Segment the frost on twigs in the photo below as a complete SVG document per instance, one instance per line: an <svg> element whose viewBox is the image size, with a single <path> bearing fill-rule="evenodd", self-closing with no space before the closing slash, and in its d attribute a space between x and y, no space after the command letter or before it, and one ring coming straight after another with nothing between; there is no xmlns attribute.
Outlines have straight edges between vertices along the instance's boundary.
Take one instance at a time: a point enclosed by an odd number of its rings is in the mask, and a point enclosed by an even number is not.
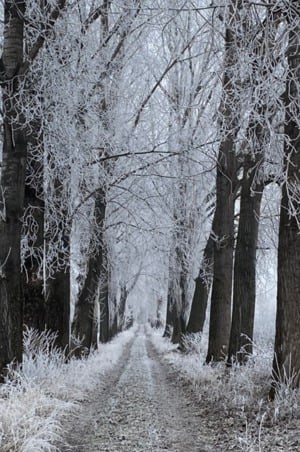
<svg viewBox="0 0 300 452"><path fill-rule="evenodd" d="M257 337L257 341L253 343L253 354L244 366L234 363L231 368L226 368L226 362L219 363L213 367L205 364L207 344L207 334L204 330L203 335L193 335L186 337L189 354L173 353L174 345L162 338L154 331L151 335L152 343L159 352L161 356L175 371L178 376L178 385L183 381L189 384L195 397L199 402L199 406L205 411L205 415L201 419L200 429L208 424L212 432L223 432L216 438L219 450L264 451L295 451L299 449L300 389L293 390L291 383L294 376L292 372L287 372L291 377L277 383L275 401L270 403L268 396L271 383L271 378L273 351L273 344L265 337Z"/></svg>
<svg viewBox="0 0 300 452"><path fill-rule="evenodd" d="M79 408L81 401L87 398L87 392L94 387L104 373L112 367L121 356L124 344L132 337L133 331L127 331L109 344L101 346L101 350L92 354L88 359L75 360L71 358L66 364L64 354L55 347L55 333L46 331L40 332L33 329L26 328L24 334L24 353L22 367L10 366L6 382L0 388L0 452L52 452L61 450L64 432L62 427L65 416L69 415Z"/></svg>

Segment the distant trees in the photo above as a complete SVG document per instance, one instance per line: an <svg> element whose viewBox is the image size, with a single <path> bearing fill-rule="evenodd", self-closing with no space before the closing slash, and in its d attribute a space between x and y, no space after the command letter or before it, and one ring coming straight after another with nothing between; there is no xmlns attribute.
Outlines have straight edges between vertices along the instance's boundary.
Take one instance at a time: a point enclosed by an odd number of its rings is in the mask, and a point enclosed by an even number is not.
<svg viewBox="0 0 300 452"><path fill-rule="evenodd" d="M281 208L278 260L278 304L273 372L275 380L292 380L295 387L299 385L299 358L296 345L299 341L296 329L297 309L295 304L299 297L298 239L299 233L299 149L299 38L299 18L294 3L283 5L279 2L257 5L247 2L227 1L222 10L216 8L218 15L205 16L214 24L214 29L223 32L224 39L222 81L218 111L219 149L216 161L216 175L215 202L210 236L203 250L201 267L195 281L194 297L190 299L190 315L187 327L187 333L202 332L206 311L206 305L212 280L208 351L207 362L227 359L229 366L234 361L245 363L252 349L256 292L256 257L258 245L260 210L264 187L270 183L283 184ZM167 325L172 325L171 314L172 297L168 291ZM284 153L284 164L279 163Z"/></svg>
<svg viewBox="0 0 300 452"><path fill-rule="evenodd" d="M88 350L122 330L132 317L157 319L157 304L148 302L151 296L160 301L159 313L166 307L166 331L177 344L184 333L202 332L210 300L208 363L218 361L245 363L252 347L256 295L257 251L259 241L260 211L264 187L275 182L282 186L278 260L278 305L273 375L278 381L292 377L294 386L299 386L298 321L299 275L299 15L294 3L227 0L220 6L205 0L199 8L191 1L149 0L142 2L138 0L92 2L32 1L7 1L3 3L4 25L0 71L3 116L0 199L0 373L13 360L22 361L22 320L41 329L45 327L57 332L57 345L68 350L73 319L73 334L81 339L81 348Z"/></svg>

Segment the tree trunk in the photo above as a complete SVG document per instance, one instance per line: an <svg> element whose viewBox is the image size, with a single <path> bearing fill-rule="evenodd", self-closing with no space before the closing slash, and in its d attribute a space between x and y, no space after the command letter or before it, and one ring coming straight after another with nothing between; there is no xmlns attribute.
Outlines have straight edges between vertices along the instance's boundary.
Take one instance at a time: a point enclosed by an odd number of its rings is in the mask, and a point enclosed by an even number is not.
<svg viewBox="0 0 300 452"><path fill-rule="evenodd" d="M108 281L108 277L107 270L103 265L102 272L102 277L103 281L101 285L100 296L100 340L103 344L109 341L109 302Z"/></svg>
<svg viewBox="0 0 300 452"><path fill-rule="evenodd" d="M96 192L95 203L95 225L98 244L95 251L89 257L87 267L87 274L75 308L75 313L73 327L73 334L80 337L83 347L89 350L92 344L94 317L94 306L98 299L100 287L100 280L103 267L104 252L103 243L103 227L105 219L106 207L106 199L104 189L100 189ZM100 320L101 318L101 308L100 306Z"/></svg>
<svg viewBox="0 0 300 452"><path fill-rule="evenodd" d="M101 271L100 296L100 342L104 343L108 342L110 338L109 335L110 316L109 301L109 281L108 258L108 254L107 247L103 244L103 251L104 253Z"/></svg>
<svg viewBox="0 0 300 452"><path fill-rule="evenodd" d="M275 350L273 364L273 377L275 381L287 383L292 387L300 387L300 311L299 307L300 291L300 217L299 209L300 191L299 185L300 177L300 137L299 120L300 112L299 103L300 69L300 26L298 17L293 17L290 24L288 56L289 70L286 89L286 111L285 134L286 138L284 150L285 158L286 179L282 189L278 253L278 284ZM270 394L274 398L276 382Z"/></svg>
<svg viewBox="0 0 300 452"><path fill-rule="evenodd" d="M171 340L173 344L179 344L180 342L181 336L181 332L180 312L177 304L176 301L175 301L172 308L172 319L173 327L172 336Z"/></svg>
<svg viewBox="0 0 300 452"><path fill-rule="evenodd" d="M233 306L232 319L228 357L228 364L235 360L240 363L245 363L248 357L252 352L256 291L256 253L258 237L259 220L262 195L263 188L261 183L259 187L253 187L253 183L258 162L261 158L261 154L257 154L254 161L250 154L245 157L244 174L242 184L240 204L240 214L238 232L235 255L234 272ZM255 192L251 191L255 188Z"/></svg>
<svg viewBox="0 0 300 452"><path fill-rule="evenodd" d="M109 336L111 340L117 333L118 331L118 321L117 304L117 300L115 296L112 299L112 310L113 314L110 325L110 329Z"/></svg>
<svg viewBox="0 0 300 452"><path fill-rule="evenodd" d="M18 93L20 80L17 75L23 60L23 31L24 27L23 18L25 10L25 1L19 1L13 2L5 1L4 33L3 50L1 65L3 124L3 149L1 170L0 213L0 375L4 371L6 366L13 360L20 363L22 359L22 349L23 299L21 287L21 258L20 254L21 232L21 218L23 214L24 202L25 173L27 149L21 114L18 110Z"/></svg>
<svg viewBox="0 0 300 452"><path fill-rule="evenodd" d="M60 269L54 274L53 278L49 278L47 282L46 293L46 328L57 333L56 345L65 351L66 355L69 351L70 331L70 269L68 264L65 269ZM69 246L66 242L69 238L66 236L65 241L66 245Z"/></svg>
<svg viewBox="0 0 300 452"><path fill-rule="evenodd" d="M178 283L175 279L175 291L173 295L174 301L172 307L172 322L173 326L172 337L172 343L177 344L177 342L181 348L183 336L186 331L186 323L184 317L186 306L186 296L187 280L187 276L185 272L181 269Z"/></svg>
<svg viewBox="0 0 300 452"><path fill-rule="evenodd" d="M46 328L57 333L56 345L60 348L65 350L66 355L69 351L70 331L70 296L71 292L70 281L70 227L68 223L68 218L66 210L63 204L66 202L61 192L63 189L62 184L59 180L55 180L56 211L57 219L56 228L58 233L55 238L58 242L57 267L53 275L48 276L46 282ZM47 248L51 247L51 241L53 238L51 234L51 229L45 236L46 244Z"/></svg>
<svg viewBox="0 0 300 452"><path fill-rule="evenodd" d="M167 300L166 320L165 329L163 335L163 337L167 337L170 338L171 336L171 332L173 327L172 310L172 302L173 304L172 297L172 290L169 281Z"/></svg>
<svg viewBox="0 0 300 452"><path fill-rule="evenodd" d="M199 274L195 281L195 286L191 309L189 320L187 327L187 333L195 333L202 332L205 320L208 300L212 279L213 252L213 241L211 235L209 236L206 246L204 250L202 262Z"/></svg>
<svg viewBox="0 0 300 452"><path fill-rule="evenodd" d="M43 163L32 159L28 164L27 172L31 175L34 173L34 184L31 185L27 182L25 186L25 223L27 215L29 218L29 226L24 233L28 235L29 245L29 251L25 257L23 273L24 305L24 324L30 327L41 331L45 329L46 314L45 307L45 300L43 276L43 271L42 267L43 263L44 241L44 207L43 192L44 172ZM35 124L34 131L30 138L28 153L28 160L30 160L30 148L36 149L40 144L41 137L40 130L40 124ZM30 225L34 224L35 237L31 237Z"/></svg>
<svg viewBox="0 0 300 452"><path fill-rule="evenodd" d="M43 279L41 273L41 261L35 253L25 258L23 276L24 300L24 324L30 327L41 331L45 329L45 300ZM35 189L27 186L25 189L25 203L30 210L30 206L35 208L31 213L38 228L36 241L32 245L36 249L43 249L44 214L44 202L36 196Z"/></svg>
<svg viewBox="0 0 300 452"><path fill-rule="evenodd" d="M206 362L223 360L226 356L229 339L231 320L232 271L233 267L234 231L234 195L232 191L232 184L233 178L232 173L234 155L232 150L233 142L228 142L220 156L223 161L223 155L228 154L228 171L217 168L217 195L216 208L213 226L213 231L216 237L214 241L214 270L212 290L209 332L209 344Z"/></svg>
<svg viewBox="0 0 300 452"><path fill-rule="evenodd" d="M120 291L120 299L118 313L119 314L118 317L119 318L118 323L118 333L122 331L125 325L125 316L126 304L128 293L126 286L127 285L122 285Z"/></svg>
<svg viewBox="0 0 300 452"><path fill-rule="evenodd" d="M206 362L223 360L227 354L229 339L231 319L232 274L233 266L234 232L234 204L236 177L235 140L237 132L237 121L236 114L234 75L233 75L237 49L234 35L232 29L227 28L225 46L225 72L223 82L223 96L220 110L222 117L222 139L220 146L217 163L216 190L216 207L213 220L214 248L214 271L212 288L210 322L209 329L209 342ZM234 5L230 5L230 15L235 15Z"/></svg>

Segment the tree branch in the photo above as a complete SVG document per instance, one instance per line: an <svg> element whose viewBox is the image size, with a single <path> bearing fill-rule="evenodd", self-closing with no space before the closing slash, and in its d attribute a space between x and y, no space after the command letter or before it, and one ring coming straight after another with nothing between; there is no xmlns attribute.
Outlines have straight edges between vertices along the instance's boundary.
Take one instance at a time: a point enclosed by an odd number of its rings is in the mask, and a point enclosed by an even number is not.
<svg viewBox="0 0 300 452"><path fill-rule="evenodd" d="M59 0L56 7L53 10L45 26L43 34L38 37L35 42L31 48L26 61L22 65L19 70L18 75L24 75L28 70L31 64L35 59L43 46L47 38L53 29L55 23L59 17L66 5L66 0Z"/></svg>

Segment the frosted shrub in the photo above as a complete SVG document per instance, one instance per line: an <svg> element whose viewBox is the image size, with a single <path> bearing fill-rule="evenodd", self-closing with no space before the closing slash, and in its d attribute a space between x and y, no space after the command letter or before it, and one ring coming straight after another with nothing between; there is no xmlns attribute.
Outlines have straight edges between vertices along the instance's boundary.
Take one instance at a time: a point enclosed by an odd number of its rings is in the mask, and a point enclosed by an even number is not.
<svg viewBox="0 0 300 452"><path fill-rule="evenodd" d="M59 382L60 387L64 384L61 380L61 368L64 364L64 356L54 345L56 335L46 332L40 333L31 329L26 329L24 336L24 357L23 366L16 369L9 369L7 381L0 389L0 451L20 451L24 452L47 451L53 451L57 450L54 444L59 442L60 436L60 419L63 413L73 408L73 404L55 396L53 389L54 382Z"/></svg>
<svg viewBox="0 0 300 452"><path fill-rule="evenodd" d="M31 329L26 329L24 336L24 355L22 367L9 369L6 383L0 386L0 452L46 452L59 451L63 442L63 435L62 422L65 415L76 411L80 405L80 401L88 399L88 391L93 389L104 373L110 370L122 354L123 347L133 336L133 330L126 331L109 343L100 346L99 351L92 353L89 357L78 360L72 359L66 362L64 354L55 347L55 334L46 331L41 333Z"/></svg>
<svg viewBox="0 0 300 452"><path fill-rule="evenodd" d="M201 351L202 337L201 333L190 333L192 334L187 334L183 336L182 341L182 347L185 353L197 353L199 354Z"/></svg>
<svg viewBox="0 0 300 452"><path fill-rule="evenodd" d="M253 344L253 355L249 355L246 365L233 364L231 368L226 367L226 362L209 365L205 365L207 345L207 335L193 335L185 337L185 345L188 353L180 353L175 345L154 331L151 336L153 344L162 357L176 372L181 379L187 380L194 389L193 393L196 400L200 401L199 408L205 407L209 425L215 425L216 430L225 431L232 448L238 450L255 452L268 450L277 451L291 451L298 450L300 407L300 390L292 390L288 380L276 385L276 397L274 402L268 401L268 395L271 385L271 377L273 353L273 343L265 339Z"/></svg>

